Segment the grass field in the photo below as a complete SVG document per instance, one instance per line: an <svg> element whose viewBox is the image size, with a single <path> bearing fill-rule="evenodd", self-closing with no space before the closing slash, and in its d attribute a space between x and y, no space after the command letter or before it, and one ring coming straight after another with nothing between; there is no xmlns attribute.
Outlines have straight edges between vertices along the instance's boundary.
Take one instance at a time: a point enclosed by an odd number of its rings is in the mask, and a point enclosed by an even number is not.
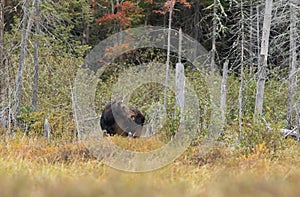
<svg viewBox="0 0 300 197"><path fill-rule="evenodd" d="M299 196L300 172L300 155L299 148L293 140L286 140L286 148L275 152L269 151L264 143L260 144L253 148L250 154L244 154L238 149L232 151L224 146L217 146L201 158L199 154L200 150L199 146L190 147L182 156L169 165L156 171L144 173L132 173L115 170L105 165L91 156L83 145L79 144L56 142L46 143L44 139L20 136L10 137L2 136L0 141L0 196L102 196L186 196ZM155 142L148 141L143 143L133 141L128 144L136 143L145 146L153 147Z"/></svg>

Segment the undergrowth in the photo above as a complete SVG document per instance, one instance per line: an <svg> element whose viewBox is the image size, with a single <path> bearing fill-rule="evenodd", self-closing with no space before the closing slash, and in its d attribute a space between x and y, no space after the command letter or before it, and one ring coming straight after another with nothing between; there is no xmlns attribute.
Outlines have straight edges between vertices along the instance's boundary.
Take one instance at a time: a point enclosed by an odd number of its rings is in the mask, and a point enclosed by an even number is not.
<svg viewBox="0 0 300 197"><path fill-rule="evenodd" d="M102 161L96 159L82 143L59 142L55 141L49 142L42 137L36 136L28 136L21 134L10 136L3 134L0 141L0 196L80 196L84 195L101 196L201 196L267 196L295 196L299 193L296 182L300 181L300 155L299 148L293 140L282 140L283 146L275 151L271 151L268 142L257 143L248 152L243 148L233 148L225 143L216 143L208 152L203 153L200 141L191 146L177 159L170 164L158 170L146 173L130 173L116 170L104 165ZM142 152L146 152L160 147L164 145L157 138L139 139L130 139L116 136L110 138L113 142L126 149Z"/></svg>

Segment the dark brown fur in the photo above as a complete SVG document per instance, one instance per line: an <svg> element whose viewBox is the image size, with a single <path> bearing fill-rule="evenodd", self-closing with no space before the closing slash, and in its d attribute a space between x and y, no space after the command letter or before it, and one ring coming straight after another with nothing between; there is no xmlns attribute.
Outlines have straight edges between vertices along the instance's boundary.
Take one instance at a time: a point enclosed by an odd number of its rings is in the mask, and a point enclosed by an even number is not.
<svg viewBox="0 0 300 197"><path fill-rule="evenodd" d="M138 110L133 108L129 108L125 105L124 105L122 101L114 101L107 104L104 109L101 116L100 123L102 130L106 130L107 134L111 135L115 135L128 136L137 137L141 136L143 132L143 128L142 127L145 121L145 118L143 114Z"/></svg>

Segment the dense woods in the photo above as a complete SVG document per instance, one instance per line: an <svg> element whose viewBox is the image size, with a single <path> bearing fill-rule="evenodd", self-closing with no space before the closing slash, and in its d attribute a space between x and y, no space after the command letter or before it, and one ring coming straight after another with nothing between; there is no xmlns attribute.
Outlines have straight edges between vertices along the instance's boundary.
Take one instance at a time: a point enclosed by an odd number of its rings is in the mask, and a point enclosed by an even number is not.
<svg viewBox="0 0 300 197"><path fill-rule="evenodd" d="M32 110L41 112L50 113L57 109L70 108L69 93L68 89L79 64L91 48L112 34L130 28L148 25L168 27L170 3L169 1L67 1L6 1L1 2L0 34L1 50L1 105L2 117L10 109L11 119L18 119L21 110ZM283 101L281 109L269 113L286 113L286 117L280 116L281 120L286 120L286 126L292 127L296 124L295 120L297 97L297 67L299 60L299 2L290 0L280 1L233 1L229 0L221 1L189 1L181 0L179 1L172 1L174 6L171 25L174 30L181 28L184 33L192 37L200 43L209 51L211 68L215 67L221 71L225 61L229 60L229 75L235 77L235 83L239 83L239 104L229 106L239 108L239 113L231 113L227 115L243 117L244 113L258 111L261 115L263 102L253 102L244 96L244 89L250 88L248 84L253 80L257 80L257 88L262 97L264 90L262 80L268 82L281 80L280 86L286 86L287 91L283 93L277 86L272 93ZM126 56L128 62L146 62L157 58L146 54L142 51L131 51L131 55ZM265 20L270 20L269 22L270 33L266 34ZM63 79L57 78L61 73L68 74L69 79ZM156 51L157 56L163 56L167 51ZM268 9L269 14L268 19L263 16L267 13L266 6L272 2ZM251 110L256 106L260 108L256 110ZM173 63L177 62L174 58Z"/></svg>
<svg viewBox="0 0 300 197"><path fill-rule="evenodd" d="M16 144L9 142L11 147L30 146L31 140L48 138L47 143L36 142L42 149L31 149L39 155L44 155L50 148L49 155L45 156L53 163L71 161L85 162L90 159L94 162L94 158L80 143L81 138L76 117L76 90L74 84L77 72L82 68L86 57L92 49L102 41L119 32L138 27L157 26L168 29L178 35L180 31L194 39L204 47L207 58L200 69L192 62L178 54L159 48L143 48L127 51L113 60L99 78L94 100L97 117L100 121L101 112L109 101L114 100L112 91L121 74L144 63L155 62L166 66L166 82L168 82L169 69L174 70L177 63L182 63L185 74L181 79L188 79L198 97L199 109L195 112L200 114L196 134L188 151L179 160L181 165L196 166L215 165L220 167L226 157L232 159L225 164L229 166L237 161L241 166L235 166L237 170L247 162L264 160L256 169L269 169L272 162L280 158L284 161L299 161L299 151L295 141L290 141L281 136L280 130L284 128L294 132L299 138L300 124L300 95L299 80L300 50L300 1L296 0L63 0L0 0L0 135L1 140L0 149L12 138L17 138ZM176 95L159 84L150 83L137 87L129 99L129 104L146 113L146 122L162 129L156 139L137 139L125 142L123 138L116 137L111 140L124 147L146 151L159 147L171 140L178 131L180 120L177 115L180 111L176 105ZM202 155L200 146L209 134L209 129L219 123L213 121L218 118L226 123L218 132L218 146L206 155ZM215 72L220 84L216 91L219 95L220 110L216 114L212 96L213 92L206 82L209 72ZM159 100L159 106L167 106L166 117L166 124L158 126L151 108ZM127 46L121 32L114 46L102 46L108 57L117 51L123 51ZM5 147L0 155L8 155L10 151ZM27 153L33 161L38 159L33 153ZM18 135L26 137L25 141L19 140ZM275 169L283 167L279 163ZM55 152L55 156L51 155L51 151Z"/></svg>

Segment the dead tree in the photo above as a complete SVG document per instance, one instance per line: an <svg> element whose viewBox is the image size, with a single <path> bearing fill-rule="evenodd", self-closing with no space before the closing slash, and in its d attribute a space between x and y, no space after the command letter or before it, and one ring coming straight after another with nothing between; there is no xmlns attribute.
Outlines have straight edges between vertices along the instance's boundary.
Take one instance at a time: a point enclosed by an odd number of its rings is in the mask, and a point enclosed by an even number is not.
<svg viewBox="0 0 300 197"><path fill-rule="evenodd" d="M268 49L269 47L269 41L270 29L272 14L272 8L273 0L266 0L263 27L263 32L261 44L260 61L261 59L258 71L258 77L256 94L255 111L255 119L261 118L263 107L264 92L266 76Z"/></svg>
<svg viewBox="0 0 300 197"><path fill-rule="evenodd" d="M178 57L179 55L178 62L176 65L176 88L175 86L176 106L178 106L180 109L180 114L183 115L185 104L185 77L184 66L181 62L182 44L182 31L180 28L179 33L179 52Z"/></svg>
<svg viewBox="0 0 300 197"><path fill-rule="evenodd" d="M34 49L34 80L33 87L32 102L32 106L34 111L36 111L36 107L38 98L37 94L38 88L38 77L39 65L38 67L39 62L38 61L39 41L40 27L39 21L40 15L40 7L39 9L40 0L35 0L35 30Z"/></svg>
<svg viewBox="0 0 300 197"><path fill-rule="evenodd" d="M167 106L167 101L168 87L169 75L170 59L171 36L171 32L172 18L173 6L173 2L174 1L170 0L170 8L169 21L168 34L168 38L167 53L166 70L165 86L164 93L164 106L165 110Z"/></svg>
<svg viewBox="0 0 300 197"><path fill-rule="evenodd" d="M226 119L226 106L227 98L226 100L227 92L227 88L226 86L227 82L228 70L228 66L229 62L230 61L226 60L223 66L223 74L222 78L221 93L220 107L221 111L221 116L223 121L227 120Z"/></svg>
<svg viewBox="0 0 300 197"><path fill-rule="evenodd" d="M50 124L48 120L49 119L45 119L44 126L44 136L48 141L49 143L50 141L50 134L51 136Z"/></svg>
<svg viewBox="0 0 300 197"><path fill-rule="evenodd" d="M297 48L296 44L297 26L296 28L297 19L296 15L297 11L296 4L296 0L290 0L290 24L289 37L290 41L289 62L289 78L288 101L287 116L287 120L290 128L292 127L295 122L293 122L293 116L295 101L294 103L295 89L296 84L295 79L297 71L296 67L297 61Z"/></svg>
<svg viewBox="0 0 300 197"><path fill-rule="evenodd" d="M240 2L241 6L241 21L242 19L241 26L241 66L240 81L239 94L238 98L239 108L239 129L242 130L242 123L243 105L243 98L244 80L245 76L244 75L244 67L245 61L244 63L245 49L245 20L244 9L243 1Z"/></svg>
<svg viewBox="0 0 300 197"><path fill-rule="evenodd" d="M5 1L4 0L0 0L0 106L3 105L3 104L5 100L5 88L6 90L5 83L5 66L4 57L5 59L4 50L4 25L5 27L4 18L4 5Z"/></svg>
<svg viewBox="0 0 300 197"><path fill-rule="evenodd" d="M21 39L20 58L19 67L18 69L16 83L16 112L15 114L17 118L20 114L21 99L22 95L23 79L23 72L25 64L26 50L27 40L26 42L27 34L27 28L26 30L27 24L28 6L29 3L27 2L30 0L25 0L23 6L23 17L22 24L23 22L22 29ZM15 121L15 126L17 125L17 121Z"/></svg>
<svg viewBox="0 0 300 197"><path fill-rule="evenodd" d="M214 0L213 11L213 24L212 41L211 58L211 63L210 68L211 70L215 69L216 47L217 26L217 0Z"/></svg>

